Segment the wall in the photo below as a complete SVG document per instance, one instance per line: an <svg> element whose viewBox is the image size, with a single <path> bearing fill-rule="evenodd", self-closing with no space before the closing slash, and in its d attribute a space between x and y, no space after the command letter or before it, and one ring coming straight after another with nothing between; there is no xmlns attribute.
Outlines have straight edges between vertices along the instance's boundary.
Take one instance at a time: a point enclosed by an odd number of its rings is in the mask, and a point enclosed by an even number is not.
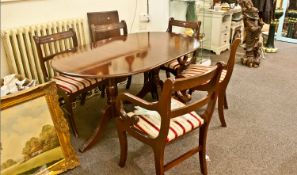
<svg viewBox="0 0 297 175"><path fill-rule="evenodd" d="M20 1L1 3L1 30L3 30L27 25L43 23L63 19L81 17L87 20L86 13L94 11L101 11L118 10L120 19L126 20L129 32L148 31L165 31L167 26L169 10L169 1L149 0L149 6L151 19L148 24L139 22L139 15L142 13L146 13L147 9L147 0L24 0ZM1 77L9 73L5 59L1 47Z"/></svg>
<svg viewBox="0 0 297 175"><path fill-rule="evenodd" d="M186 20L187 3L188 2L182 1L171 1L169 4L169 10L170 8L169 13L171 18L172 17L177 20Z"/></svg>

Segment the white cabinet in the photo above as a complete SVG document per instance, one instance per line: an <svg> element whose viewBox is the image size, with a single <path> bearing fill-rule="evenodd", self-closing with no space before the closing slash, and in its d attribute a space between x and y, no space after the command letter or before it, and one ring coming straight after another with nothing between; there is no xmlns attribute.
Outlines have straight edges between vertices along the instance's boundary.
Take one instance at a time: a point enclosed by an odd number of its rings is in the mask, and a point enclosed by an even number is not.
<svg viewBox="0 0 297 175"><path fill-rule="evenodd" d="M198 20L202 23L201 25L200 32L205 34L205 36L202 44L202 48L213 51L214 52L218 55L223 51L229 49L230 45L230 35L231 25L232 11L228 11L228 12L224 11L204 10L198 12L197 16Z"/></svg>

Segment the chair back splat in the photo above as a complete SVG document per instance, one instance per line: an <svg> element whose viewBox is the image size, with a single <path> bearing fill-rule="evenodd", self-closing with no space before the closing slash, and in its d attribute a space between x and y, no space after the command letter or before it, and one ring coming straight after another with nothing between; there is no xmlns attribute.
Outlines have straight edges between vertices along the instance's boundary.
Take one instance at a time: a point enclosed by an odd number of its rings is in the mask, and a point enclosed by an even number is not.
<svg viewBox="0 0 297 175"><path fill-rule="evenodd" d="M105 25L117 23L121 22L119 20L119 18L118 11L105 11L103 12L88 12L87 15L89 27L91 40L93 42L100 40L109 38L115 36L119 36L120 34L120 30L116 29L107 31L101 33L101 35L97 35L96 38L93 38L92 35L92 31L91 26L94 25Z"/></svg>
<svg viewBox="0 0 297 175"><path fill-rule="evenodd" d="M117 23L102 25L96 25L92 24L91 27L91 36L93 41L98 41L97 39L101 36L111 31L121 31L122 28L123 32L123 34L119 33L115 33L118 35L112 35L110 34L105 36L104 38L107 37L112 37L119 36L123 35L123 36L127 35L127 26L125 21L123 19L121 22Z"/></svg>
<svg viewBox="0 0 297 175"><path fill-rule="evenodd" d="M200 31L201 21L191 22L187 21L175 20L172 16L169 20L167 31L167 32L172 33L173 33L173 27L187 28L189 28L193 30L193 34L192 37L194 37L198 39L199 39Z"/></svg>
<svg viewBox="0 0 297 175"><path fill-rule="evenodd" d="M75 32L71 27L68 31L60 32L61 33L56 33L44 36L34 36L33 38L35 42L39 60L40 62L42 71L46 81L50 80L51 76L49 75L52 74L48 71L47 67L46 63L57 55L60 54L68 52L74 52L78 46L78 44L77 37ZM67 43L64 49L65 50L60 49L53 53L48 50L47 47L53 47L57 44L59 44L59 42L63 42Z"/></svg>

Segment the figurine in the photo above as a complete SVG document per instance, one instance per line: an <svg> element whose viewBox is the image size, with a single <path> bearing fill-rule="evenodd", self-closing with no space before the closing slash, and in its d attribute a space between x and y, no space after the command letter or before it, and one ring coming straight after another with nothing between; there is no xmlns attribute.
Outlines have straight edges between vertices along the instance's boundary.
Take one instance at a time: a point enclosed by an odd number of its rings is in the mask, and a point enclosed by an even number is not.
<svg viewBox="0 0 297 175"><path fill-rule="evenodd" d="M246 47L246 53L245 57L242 58L242 64L243 64L250 67L258 67L260 64L260 59L261 54L259 54L263 44L260 41L261 34L261 30L264 24L258 13L259 13L258 9L254 7L252 1L250 0L243 0L238 3L241 5L243 11L245 31L246 33L245 41Z"/></svg>

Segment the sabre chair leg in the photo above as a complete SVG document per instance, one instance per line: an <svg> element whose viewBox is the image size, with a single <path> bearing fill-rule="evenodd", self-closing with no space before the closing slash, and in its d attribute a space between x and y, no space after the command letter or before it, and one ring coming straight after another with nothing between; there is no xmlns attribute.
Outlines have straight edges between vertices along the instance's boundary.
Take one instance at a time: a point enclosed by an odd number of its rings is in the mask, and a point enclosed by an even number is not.
<svg viewBox="0 0 297 175"><path fill-rule="evenodd" d="M121 129L118 129L118 134L120 145L120 158L119 165L120 167L124 167L127 159L127 149L128 151L127 136L126 131L122 131Z"/></svg>
<svg viewBox="0 0 297 175"><path fill-rule="evenodd" d="M224 109L228 109L228 104L226 95L226 91L224 94Z"/></svg>
<svg viewBox="0 0 297 175"><path fill-rule="evenodd" d="M78 132L74 118L73 110L72 106L72 102L73 102L72 98L65 98L65 105L66 111L69 113L67 114L68 116L70 127L71 127L75 137L77 138L78 136Z"/></svg>
<svg viewBox="0 0 297 175"><path fill-rule="evenodd" d="M202 174L205 175L207 175L207 170L206 153L206 145L207 129L208 127L205 125L200 128L199 137L199 146L201 149L199 152L200 169Z"/></svg>
<svg viewBox="0 0 297 175"><path fill-rule="evenodd" d="M164 175L164 148L154 148L153 147L154 151L155 167L156 175Z"/></svg>
<svg viewBox="0 0 297 175"><path fill-rule="evenodd" d="M224 94L219 94L218 99L218 112L220 121L222 126L225 127L226 127L226 123L224 115Z"/></svg>

